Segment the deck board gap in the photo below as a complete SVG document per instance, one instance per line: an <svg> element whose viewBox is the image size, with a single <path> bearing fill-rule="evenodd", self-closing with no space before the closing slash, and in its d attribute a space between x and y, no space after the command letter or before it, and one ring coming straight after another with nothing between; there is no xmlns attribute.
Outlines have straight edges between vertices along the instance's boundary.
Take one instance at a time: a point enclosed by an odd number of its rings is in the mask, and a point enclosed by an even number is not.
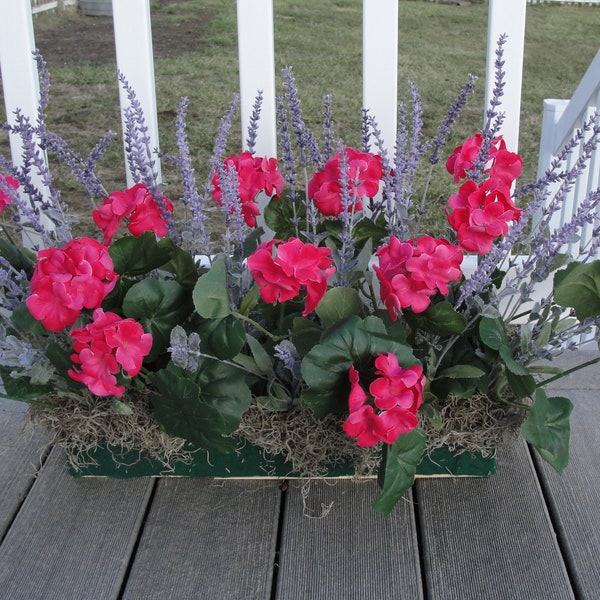
<svg viewBox="0 0 600 600"><path fill-rule="evenodd" d="M154 478L152 482L152 487L144 511L139 529L129 557L128 563L122 580L120 589L116 600L122 600L124 596L130 574L134 564L145 527L153 502L157 490L159 478Z"/></svg>
<svg viewBox="0 0 600 600"><path fill-rule="evenodd" d="M0 546L2 545L20 511L36 481L48 458L53 447L53 444L48 444L40 453L39 461L36 467L35 473L32 474L29 484L25 490L21 499L11 516L5 529L2 535L0 535Z"/></svg>
<svg viewBox="0 0 600 600"><path fill-rule="evenodd" d="M550 521L556 536L556 540L559 548L571 587L576 598L584 598L585 594L583 593L579 584L571 553L568 550L568 543L565 537L565 533L563 528L560 524L560 520L557 512L555 503L543 472L542 465L542 459L528 442L527 447L530 454L535 473L543 496Z"/></svg>
<svg viewBox="0 0 600 600"><path fill-rule="evenodd" d="M284 480L280 485L281 494L280 499L278 524L277 529L275 549L273 557L273 567L272 582L270 600L276 600L277 594L279 570L279 561L283 532L288 493L288 483Z"/></svg>
<svg viewBox="0 0 600 600"><path fill-rule="evenodd" d="M423 530L421 520L421 514L420 507L421 495L417 485L412 485L413 507L413 512L418 553L419 568L423 598L429 597L428 589L429 587L426 578L425 554Z"/></svg>

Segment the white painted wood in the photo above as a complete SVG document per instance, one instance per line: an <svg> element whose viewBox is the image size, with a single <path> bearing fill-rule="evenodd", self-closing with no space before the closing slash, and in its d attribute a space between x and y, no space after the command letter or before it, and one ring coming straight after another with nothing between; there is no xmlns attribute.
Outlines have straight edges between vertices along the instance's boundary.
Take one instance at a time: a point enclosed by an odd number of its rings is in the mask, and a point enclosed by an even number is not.
<svg viewBox="0 0 600 600"><path fill-rule="evenodd" d="M0 64L6 111L6 121L10 124L15 124L15 110L20 109L23 115L30 118L32 122L36 121L40 94L38 68L33 56L35 45L31 7L30 2L18 2L11 0L0 0ZM23 149L20 136L10 133L9 140L13 165L23 167L22 153ZM23 243L29 248L40 247L41 241L37 234L28 229L23 231ZM38 172L31 172L30 176L33 183L46 199L50 194ZM53 224L42 215L42 222L48 231L53 229ZM40 150L40 157L47 167L47 155L45 151Z"/></svg>
<svg viewBox="0 0 600 600"><path fill-rule="evenodd" d="M255 146L256 155L277 157L275 89L273 0L237 0L238 45L240 84L240 96L241 132L243 148L247 149L246 141L248 128L254 105L258 92L262 90L263 96L260 120ZM265 225L263 216L265 207L269 199L262 192L256 200L261 213L257 218L257 226L264 228L268 235L270 231Z"/></svg>
<svg viewBox="0 0 600 600"><path fill-rule="evenodd" d="M154 67L149 0L113 0L113 15L117 64L118 69L123 73L134 90L143 110L152 143L152 149L159 147L159 141L155 86ZM119 92L120 96L121 112L128 106L127 96L121 86ZM134 185L126 160L127 186ZM161 177L160 162L157 157L155 170L158 174L159 182Z"/></svg>
<svg viewBox="0 0 600 600"><path fill-rule="evenodd" d="M508 149L514 152L518 151L523 63L526 13L526 0L489 0L488 19L488 35L485 91L486 109L492 96L495 76L494 65L496 58L495 53L499 37L504 33L509 37L504 47L504 69L506 73L504 92L500 109L506 116L501 131L507 144Z"/></svg>
<svg viewBox="0 0 600 600"><path fill-rule="evenodd" d="M274 39L273 0L237 0L237 7L239 68L240 76L240 105L242 129L242 139L245 150L248 127L254 103L260 89L263 93L263 99L260 123L255 148L257 155L275 157L277 152L276 131L275 95Z"/></svg>
<svg viewBox="0 0 600 600"><path fill-rule="evenodd" d="M398 81L398 0L363 0L363 107L369 110L376 120L381 131L386 148L393 154L397 125Z"/></svg>

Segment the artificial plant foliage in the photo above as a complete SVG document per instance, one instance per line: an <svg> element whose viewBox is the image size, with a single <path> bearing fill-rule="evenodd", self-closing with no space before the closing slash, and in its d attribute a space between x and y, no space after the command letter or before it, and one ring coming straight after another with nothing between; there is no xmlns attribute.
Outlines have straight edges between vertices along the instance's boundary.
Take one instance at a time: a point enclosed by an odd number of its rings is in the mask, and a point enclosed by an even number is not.
<svg viewBox="0 0 600 600"><path fill-rule="evenodd" d="M155 417L168 434L184 438L197 447L216 450L227 453L235 451L236 443L230 436L237 428L243 414L249 407L252 401L252 395L245 381L244 373L235 367L213 359L202 358L199 363L197 370L193 373L171 365L155 373L153 380L158 390L153 399L153 409Z"/></svg>

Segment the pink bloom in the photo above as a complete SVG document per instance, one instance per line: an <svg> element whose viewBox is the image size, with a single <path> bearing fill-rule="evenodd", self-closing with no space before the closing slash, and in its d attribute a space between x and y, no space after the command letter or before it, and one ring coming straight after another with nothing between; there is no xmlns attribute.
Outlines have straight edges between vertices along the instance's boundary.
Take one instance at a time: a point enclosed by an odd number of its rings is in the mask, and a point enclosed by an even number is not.
<svg viewBox="0 0 600 600"><path fill-rule="evenodd" d="M278 168L277 158L256 157L248 152L243 152L239 156L235 154L225 160L224 164L235 168L238 179L238 189L239 199L242 205L241 210L247 225L253 228L256 224L256 217L261 213L256 202L258 194L262 191L269 197L279 198L284 185L284 180ZM222 191L220 185L218 172L214 173L212 181L213 186L212 195L216 202L222 206Z"/></svg>
<svg viewBox="0 0 600 600"><path fill-rule="evenodd" d="M51 331L59 331L75 322L83 308L92 309L97 308L106 296L115 286L118 276L114 271L112 261L105 246L90 238L73 239L62 248L51 248L38 251L38 259L30 284L31 294L26 301L27 306L32 315Z"/></svg>
<svg viewBox="0 0 600 600"><path fill-rule="evenodd" d="M479 153L483 139L481 133L477 133L474 137L467 139L462 145L455 148L452 155L448 159L446 163L446 168L449 173L454 176L454 182L456 183L467 176L466 174L472 167Z"/></svg>
<svg viewBox="0 0 600 600"><path fill-rule="evenodd" d="M12 204L12 198L10 194L2 190L2 186L3 185L14 190L16 190L19 186L19 181L10 176L4 176L0 174L0 192L0 213L2 213L4 209L7 204Z"/></svg>
<svg viewBox="0 0 600 600"><path fill-rule="evenodd" d="M301 313L305 316L315 309L326 291L328 278L334 273L335 269L332 265L331 252L329 248L317 247L311 244L305 244L297 238L290 238L286 243L276 239L262 244L248 259L248 265L252 276L258 285L262 299L267 303L284 302L298 296L303 286L306 290L305 310Z"/></svg>
<svg viewBox="0 0 600 600"><path fill-rule="evenodd" d="M501 235L507 235L509 222L519 220L522 210L513 205L509 189L501 181L490 178L478 186L474 181L467 181L459 188L458 193L451 196L448 203L451 211L447 211L448 222L455 231L462 248L468 252L475 252L481 255L487 254L490 250L495 239Z"/></svg>
<svg viewBox="0 0 600 600"><path fill-rule="evenodd" d="M124 191L115 191L103 200L103 204L92 212L93 220L102 231L104 235L104 244L109 245L120 224L124 220L128 222L128 229L132 235L139 236L146 231L152 231L159 237L164 237L168 231L167 225L161 209L145 184L139 183ZM168 198L162 196L161 201L165 211L172 214L173 206Z"/></svg>
<svg viewBox="0 0 600 600"><path fill-rule="evenodd" d="M73 330L70 334L74 341L73 347L75 352L71 357L74 363L80 367L68 371L70 378L85 384L92 393L101 396L114 395L118 397L122 396L125 390L124 386L117 384L117 375L121 368L131 377L137 375L142 367L143 358L149 354L152 346L152 335L144 332L141 325L132 319L123 319L116 314L97 308L93 314L93 322L84 327Z"/></svg>
<svg viewBox="0 0 600 600"><path fill-rule="evenodd" d="M418 425L417 413L422 401L425 379L420 366L414 366L406 369L400 366L396 356L391 353L378 355L375 361L376 373L379 377L374 379L369 387L369 396L360 385L359 372L352 365L349 370L350 392L348 399L349 415L342 427L348 436L357 438L358 445L362 447L370 447L381 441L390 444L394 443L400 434L409 432Z"/></svg>
<svg viewBox="0 0 600 600"><path fill-rule="evenodd" d="M372 197L377 194L383 174L381 156L356 150L348 147L345 152L348 169L347 173L350 198L352 202L349 210L362 211L361 197ZM341 156L339 152L326 162L324 169L314 174L308 185L308 196L314 200L318 210L325 216L337 216L343 211L341 181Z"/></svg>
<svg viewBox="0 0 600 600"><path fill-rule="evenodd" d="M426 236L402 242L392 235L388 244L379 248L376 253L380 262L374 268L380 283L380 296L392 319L396 319L402 308L410 308L417 313L425 311L431 303L431 297L438 293L449 294L448 283L460 279L461 275L460 267L463 257L462 253L458 247L443 239L436 239Z"/></svg>

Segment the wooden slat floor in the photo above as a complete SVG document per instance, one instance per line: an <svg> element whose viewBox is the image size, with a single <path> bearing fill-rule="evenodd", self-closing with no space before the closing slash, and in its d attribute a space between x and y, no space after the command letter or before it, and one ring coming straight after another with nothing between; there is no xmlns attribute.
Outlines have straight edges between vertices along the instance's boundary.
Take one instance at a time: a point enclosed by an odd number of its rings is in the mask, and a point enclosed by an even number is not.
<svg viewBox="0 0 600 600"><path fill-rule="evenodd" d="M600 367L574 374L555 386L573 400L571 464L561 477L552 471L522 443L499 452L497 476L487 479L420 479L387 519L369 508L377 493L375 482L312 481L308 489L293 481L283 491L277 481L214 481L206 479L74 479L66 472L64 458L57 450L48 448L43 434L24 435L20 429L24 406L15 402L0 402L0 596L1 600L202 599L411 599L546 599L600 598Z"/></svg>

